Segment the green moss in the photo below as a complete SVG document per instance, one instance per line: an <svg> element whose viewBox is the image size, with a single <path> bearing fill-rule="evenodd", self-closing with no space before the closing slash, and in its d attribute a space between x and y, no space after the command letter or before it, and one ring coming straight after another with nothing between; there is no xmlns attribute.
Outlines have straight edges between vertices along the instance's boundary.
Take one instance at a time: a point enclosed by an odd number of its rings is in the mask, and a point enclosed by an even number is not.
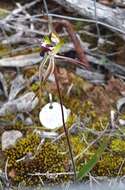
<svg viewBox="0 0 125 190"><path fill-rule="evenodd" d="M81 136L70 136L70 141L72 146L72 150L73 150L75 156L81 153L81 151L85 148L85 144L82 140Z"/></svg>
<svg viewBox="0 0 125 190"><path fill-rule="evenodd" d="M66 167L65 163L67 159L66 154L65 156L60 152L60 148L56 145L49 142L46 142L39 147L39 150L38 148L40 141L40 137L35 134L30 133L32 134L27 135L26 137L19 140L14 147L5 150L4 154L5 154L6 158L8 158L8 174L12 181L14 182L18 182L25 181L26 184L30 184L30 185L34 184L39 183L39 177L37 176L30 176L30 174L34 174L35 172L44 173L52 173L65 172L65 167ZM65 177L65 181L67 176L60 177L50 178L46 176L41 176L41 179L45 182L57 182L63 180ZM14 176L11 174L14 173Z"/></svg>
<svg viewBox="0 0 125 190"><path fill-rule="evenodd" d="M35 92L39 89L40 85L39 82L32 84L31 89L33 89L31 90Z"/></svg>
<svg viewBox="0 0 125 190"><path fill-rule="evenodd" d="M118 139L114 138L111 142L109 146L110 150L109 152L105 152L96 166L93 170L94 174L97 176L106 176L111 177L120 176L124 175L125 169L125 160L124 156L125 150L125 143L123 139Z"/></svg>
<svg viewBox="0 0 125 190"><path fill-rule="evenodd" d="M104 130L107 125L109 121L109 118L106 116L104 116L98 117L96 114L95 121L91 123L89 127L96 130L101 131L99 130Z"/></svg>
<svg viewBox="0 0 125 190"><path fill-rule="evenodd" d="M88 100L84 101L82 101L77 97L78 98L74 97L70 97L64 96L63 100L65 105L72 111L72 113L76 114L78 117L78 115L82 117L80 118L85 118L83 117L88 116L92 115L90 116L95 117L94 106L92 102Z"/></svg>
<svg viewBox="0 0 125 190"><path fill-rule="evenodd" d="M34 74L35 76L38 71L38 66L33 66L35 67L29 68L27 70L27 67L24 71L24 73L25 77L29 78L33 76Z"/></svg>
<svg viewBox="0 0 125 190"><path fill-rule="evenodd" d="M80 116L81 121L85 121L88 120L87 124L86 122L86 127L93 128L91 129L98 130L104 130L104 129L107 125L109 121L109 116L107 114L100 116L96 112L96 108L93 103L92 101L88 100L82 101L78 98L74 97L64 97L64 101L65 105L67 105L68 109L69 107L72 112L73 112L77 119L77 116Z"/></svg>
<svg viewBox="0 0 125 190"><path fill-rule="evenodd" d="M116 152L120 153L122 153L120 152L125 153L125 140L123 139L113 139L110 146L111 150Z"/></svg>
<svg viewBox="0 0 125 190"><path fill-rule="evenodd" d="M121 175L119 176L124 175L125 169L124 157L117 155L112 155L108 153L105 153L105 155L103 155L102 159L99 161L93 171L95 173L97 173L95 174L99 176L103 176L114 177L119 175ZM122 167L120 166L122 165ZM121 167L121 170L120 168Z"/></svg>
<svg viewBox="0 0 125 190"><path fill-rule="evenodd" d="M17 145L13 147L5 150L4 154L5 152L5 154L9 159L9 165L11 165L15 164L14 162L19 159L26 155L27 153L31 153L33 154L35 152L36 148L40 142L40 137L32 133L28 135L26 136L28 137L22 138L15 144Z"/></svg>
<svg viewBox="0 0 125 190"><path fill-rule="evenodd" d="M66 124L67 128L69 128L75 123L77 119L77 115L72 113L71 113L68 118Z"/></svg>

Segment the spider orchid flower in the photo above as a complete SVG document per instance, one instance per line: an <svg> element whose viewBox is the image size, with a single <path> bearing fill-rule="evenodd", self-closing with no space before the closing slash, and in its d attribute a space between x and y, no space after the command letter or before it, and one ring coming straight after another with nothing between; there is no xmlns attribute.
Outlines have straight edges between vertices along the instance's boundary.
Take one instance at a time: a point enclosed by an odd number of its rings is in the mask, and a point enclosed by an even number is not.
<svg viewBox="0 0 125 190"><path fill-rule="evenodd" d="M43 41L42 43L41 41L41 50L40 54L43 58L43 59L40 65L39 70L39 76L41 82L41 80L45 81L49 76L50 75L53 73L55 66L54 59L54 55L56 55L59 51L63 44L63 41L61 40L60 39L56 33L51 33L51 35L44 38ZM46 70L44 73L44 68L46 68ZM47 68L46 66L47 64Z"/></svg>

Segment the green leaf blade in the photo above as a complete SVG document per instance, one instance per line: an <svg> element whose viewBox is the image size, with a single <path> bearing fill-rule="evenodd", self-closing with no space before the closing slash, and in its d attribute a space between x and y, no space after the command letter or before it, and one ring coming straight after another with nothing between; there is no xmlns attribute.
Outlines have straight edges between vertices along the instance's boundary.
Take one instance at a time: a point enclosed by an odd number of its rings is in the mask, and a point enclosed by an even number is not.
<svg viewBox="0 0 125 190"><path fill-rule="evenodd" d="M98 149L91 159L83 166L81 168L77 176L77 179L80 180L90 172L99 160L106 147L107 144L105 143L103 143Z"/></svg>

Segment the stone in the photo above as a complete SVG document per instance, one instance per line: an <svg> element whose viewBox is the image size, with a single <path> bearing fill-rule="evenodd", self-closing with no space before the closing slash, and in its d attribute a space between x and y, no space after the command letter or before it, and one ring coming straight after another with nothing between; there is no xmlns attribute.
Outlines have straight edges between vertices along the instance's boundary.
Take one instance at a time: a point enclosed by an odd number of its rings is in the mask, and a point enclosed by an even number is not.
<svg viewBox="0 0 125 190"><path fill-rule="evenodd" d="M22 137L23 136L21 132L17 130L11 130L9 131L5 131L2 135L1 141L2 147L2 149L3 151L11 146L14 146L17 140L18 139Z"/></svg>
<svg viewBox="0 0 125 190"><path fill-rule="evenodd" d="M33 122L31 118L29 117L27 117L24 122L25 125L29 126L33 125Z"/></svg>
<svg viewBox="0 0 125 190"><path fill-rule="evenodd" d="M0 109L0 116L4 116L8 114L17 113L25 113L30 112L37 106L38 102L39 101L37 96L36 96L34 92L29 92L23 95L18 98L11 101L9 101L3 104L1 108Z"/></svg>

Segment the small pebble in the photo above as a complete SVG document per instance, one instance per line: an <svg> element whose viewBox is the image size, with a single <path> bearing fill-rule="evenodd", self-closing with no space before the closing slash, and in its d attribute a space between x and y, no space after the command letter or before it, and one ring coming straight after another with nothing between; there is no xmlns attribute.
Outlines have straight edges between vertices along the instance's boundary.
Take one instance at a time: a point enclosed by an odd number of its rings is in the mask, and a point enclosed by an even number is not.
<svg viewBox="0 0 125 190"><path fill-rule="evenodd" d="M27 117L24 122L25 125L29 126L33 125L33 122L31 118L29 117Z"/></svg>

